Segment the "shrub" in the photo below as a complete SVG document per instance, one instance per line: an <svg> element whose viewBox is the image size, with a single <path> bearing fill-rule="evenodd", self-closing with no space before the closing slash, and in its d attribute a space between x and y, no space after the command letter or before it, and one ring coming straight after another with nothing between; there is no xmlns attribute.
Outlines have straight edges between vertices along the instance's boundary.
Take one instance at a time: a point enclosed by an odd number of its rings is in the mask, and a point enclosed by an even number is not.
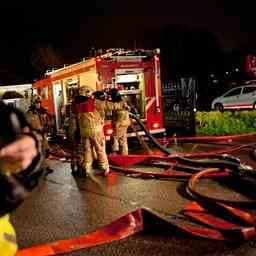
<svg viewBox="0 0 256 256"><path fill-rule="evenodd" d="M223 113L215 111L209 112L196 112L196 131L197 135L227 135L247 133L256 131L256 111L224 111Z"/></svg>

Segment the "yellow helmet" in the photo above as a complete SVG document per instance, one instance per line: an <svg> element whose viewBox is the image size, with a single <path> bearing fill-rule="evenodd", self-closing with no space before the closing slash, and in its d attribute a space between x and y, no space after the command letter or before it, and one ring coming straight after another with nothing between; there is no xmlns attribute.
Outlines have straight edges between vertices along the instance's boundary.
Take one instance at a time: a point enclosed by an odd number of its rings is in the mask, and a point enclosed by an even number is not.
<svg viewBox="0 0 256 256"><path fill-rule="evenodd" d="M39 95L35 94L34 94L32 99L32 103L35 104L41 102L41 97Z"/></svg>
<svg viewBox="0 0 256 256"><path fill-rule="evenodd" d="M79 89L79 95L84 96L90 97L93 93L94 91L91 87L87 86L81 86Z"/></svg>

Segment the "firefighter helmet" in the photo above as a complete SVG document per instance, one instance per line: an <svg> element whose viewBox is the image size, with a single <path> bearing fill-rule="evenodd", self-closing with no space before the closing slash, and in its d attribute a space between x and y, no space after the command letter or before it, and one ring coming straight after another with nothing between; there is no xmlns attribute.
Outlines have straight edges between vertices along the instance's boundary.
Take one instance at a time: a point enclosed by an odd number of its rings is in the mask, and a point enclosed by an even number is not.
<svg viewBox="0 0 256 256"><path fill-rule="evenodd" d="M41 103L41 98L38 94L34 94L31 100L31 102L32 104Z"/></svg>
<svg viewBox="0 0 256 256"><path fill-rule="evenodd" d="M102 91L95 91L93 94L94 98L100 100L104 101L106 98L106 94Z"/></svg>
<svg viewBox="0 0 256 256"><path fill-rule="evenodd" d="M122 99L122 97L118 89L114 88L113 87L110 91L110 95L113 102L120 102Z"/></svg>
<svg viewBox="0 0 256 256"><path fill-rule="evenodd" d="M90 97L94 91L91 87L87 86L81 86L79 89L79 95L84 96Z"/></svg>
<svg viewBox="0 0 256 256"><path fill-rule="evenodd" d="M41 97L37 97L34 102L35 104L42 103L41 99L39 98Z"/></svg>

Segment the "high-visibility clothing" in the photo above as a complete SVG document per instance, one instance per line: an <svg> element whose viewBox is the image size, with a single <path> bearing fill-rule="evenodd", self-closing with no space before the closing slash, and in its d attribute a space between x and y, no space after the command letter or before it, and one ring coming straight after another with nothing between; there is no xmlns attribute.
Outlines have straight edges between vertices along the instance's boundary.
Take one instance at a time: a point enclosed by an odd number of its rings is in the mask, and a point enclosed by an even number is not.
<svg viewBox="0 0 256 256"><path fill-rule="evenodd" d="M27 115L27 119L32 128L33 129L40 132L41 133L37 133L36 136L39 142L41 143L44 150L44 151L48 151L49 150L49 146L48 141L44 133L45 133L44 129L47 125L47 118L46 114L42 114L36 110L34 111L28 111L26 117Z"/></svg>
<svg viewBox="0 0 256 256"><path fill-rule="evenodd" d="M0 218L0 255L5 256L13 256L16 254L17 250L17 246L16 235L13 227L9 220L9 215L7 214Z"/></svg>
<svg viewBox="0 0 256 256"><path fill-rule="evenodd" d="M93 161L96 157L99 168L105 171L105 172L108 171L109 167L108 161L105 149L104 140L104 136L102 132L95 135L86 137L82 137L82 143L84 147L83 165L83 169L87 172L85 173L90 173L92 169L92 165ZM96 154L96 156L93 155Z"/></svg>
<svg viewBox="0 0 256 256"><path fill-rule="evenodd" d="M95 99L95 107L96 109L99 113L101 117L103 122L104 122L105 118L105 112L107 109L106 101L102 100Z"/></svg>
<svg viewBox="0 0 256 256"><path fill-rule="evenodd" d="M128 155L128 150L127 133L127 126L125 126L119 125L118 123L113 126L114 130L113 131L113 138L112 151L115 152L120 152L121 155Z"/></svg>
<svg viewBox="0 0 256 256"><path fill-rule="evenodd" d="M40 109L38 110L31 110L27 112L27 119L31 127L38 132L34 134L38 141L42 146L42 148L45 154L45 158L43 160L41 166L42 169L45 169L49 167L49 165L47 157L49 156L50 148L45 132L45 128L47 125L47 113L45 112L40 111Z"/></svg>
<svg viewBox="0 0 256 256"><path fill-rule="evenodd" d="M113 127L113 138L112 151L117 152L119 151L121 155L128 155L128 149L127 134L127 130L130 124L129 113L127 109L127 106L126 101L122 100L123 101L112 103L113 115L112 123Z"/></svg>
<svg viewBox="0 0 256 256"><path fill-rule="evenodd" d="M79 125L80 129L80 133L81 137L90 137L95 135L101 132L103 128L102 125L102 120L99 113L96 111L92 112L84 113L79 113L78 116Z"/></svg>
<svg viewBox="0 0 256 256"><path fill-rule="evenodd" d="M100 168L106 172L108 172L109 166L107 157L105 149L105 145L104 141L105 139L103 133L103 122L99 112L96 110L92 112L88 112L78 113L78 119L80 131L81 138L84 149L83 162L83 167L86 172L87 173L91 172L92 168L92 163L94 158L96 159Z"/></svg>

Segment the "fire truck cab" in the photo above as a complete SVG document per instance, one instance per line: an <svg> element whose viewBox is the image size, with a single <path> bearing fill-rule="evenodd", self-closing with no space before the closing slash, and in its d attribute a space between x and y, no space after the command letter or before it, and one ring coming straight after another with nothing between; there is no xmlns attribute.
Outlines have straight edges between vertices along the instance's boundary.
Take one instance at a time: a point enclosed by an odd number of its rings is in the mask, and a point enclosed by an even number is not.
<svg viewBox="0 0 256 256"><path fill-rule="evenodd" d="M34 83L33 88L42 89L36 91L48 91L47 101L42 99L43 106L47 108L50 113L55 116L57 130L60 130L63 126L63 117L68 116L69 108L73 96L80 87L86 86L93 91L98 90L107 90L113 88L119 89L121 95L125 97L134 114L136 114L144 123L147 129L152 133L162 133L165 131L163 123L163 112L161 92L160 65L159 50L130 50L110 49L106 53L63 68L47 72L45 78ZM108 140L113 132L111 126L111 113L106 112L106 121L104 129L105 134ZM136 135L132 130L128 130L128 137ZM140 135L145 133L139 130Z"/></svg>

